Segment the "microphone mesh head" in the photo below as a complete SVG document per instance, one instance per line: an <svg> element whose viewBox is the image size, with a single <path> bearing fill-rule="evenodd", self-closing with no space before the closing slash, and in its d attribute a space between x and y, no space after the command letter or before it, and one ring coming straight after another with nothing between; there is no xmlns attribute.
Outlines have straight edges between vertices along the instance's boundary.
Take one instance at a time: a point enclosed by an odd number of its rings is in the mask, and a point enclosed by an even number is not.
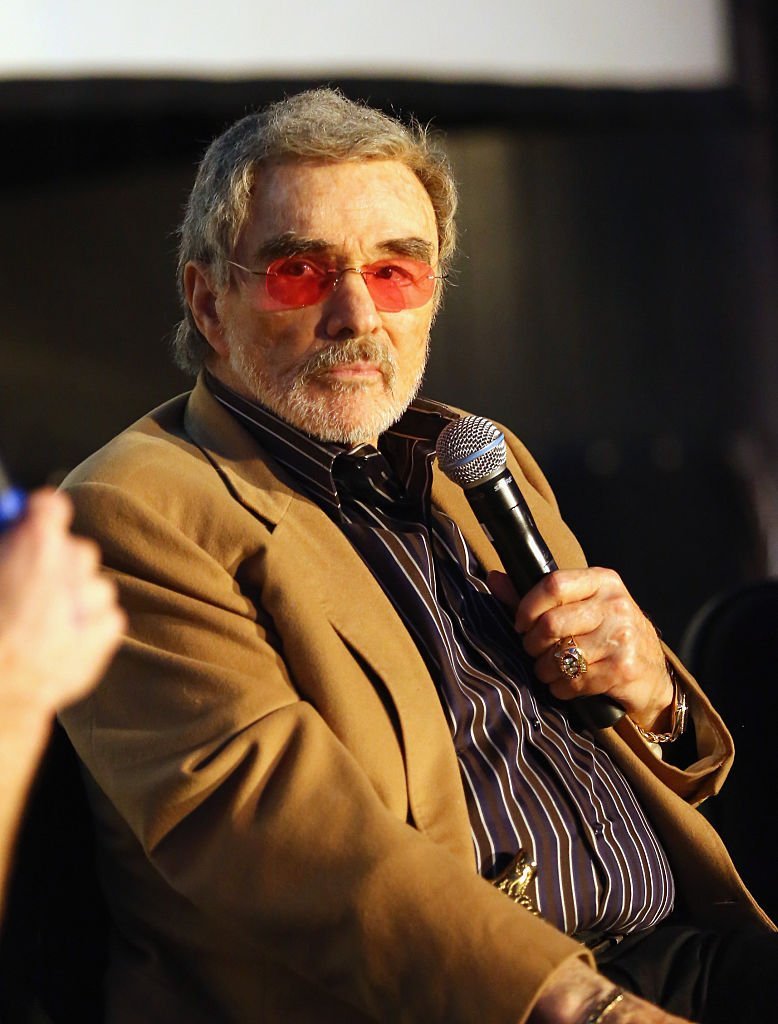
<svg viewBox="0 0 778 1024"><path fill-rule="evenodd" d="M506 467L506 449L504 435L489 419L476 416L467 416L453 421L444 428L437 441L436 451L440 468L447 477L464 488L473 487L495 476Z"/></svg>

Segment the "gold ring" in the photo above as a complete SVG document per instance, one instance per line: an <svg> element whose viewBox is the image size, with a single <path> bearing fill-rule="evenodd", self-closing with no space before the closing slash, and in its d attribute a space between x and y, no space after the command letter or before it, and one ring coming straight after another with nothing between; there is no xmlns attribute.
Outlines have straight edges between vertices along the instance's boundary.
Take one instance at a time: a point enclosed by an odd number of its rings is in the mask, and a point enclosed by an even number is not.
<svg viewBox="0 0 778 1024"><path fill-rule="evenodd" d="M559 668L562 674L573 680L586 673L588 669L588 663L582 651L578 646L575 638L571 636L557 641L554 656L559 661Z"/></svg>

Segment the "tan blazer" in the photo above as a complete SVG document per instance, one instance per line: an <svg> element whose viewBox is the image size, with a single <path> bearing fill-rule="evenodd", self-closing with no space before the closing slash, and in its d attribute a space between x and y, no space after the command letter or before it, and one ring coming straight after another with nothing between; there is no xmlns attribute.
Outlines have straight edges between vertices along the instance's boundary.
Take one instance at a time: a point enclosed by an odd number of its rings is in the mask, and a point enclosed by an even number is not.
<svg viewBox="0 0 778 1024"><path fill-rule="evenodd" d="M98 539L130 615L130 632L123 651L94 695L62 718L88 771L117 936L109 982L110 1022L355 1022L368 1020L513 1024L525 1020L540 989L559 963L588 951L514 904L477 875L457 760L435 687L413 642L374 578L338 528L314 504L291 488L281 471L199 383L192 394L175 399L135 424L72 473L66 484L76 504L78 528ZM682 899L700 922L726 926L766 920L743 888L718 837L691 805L716 791L732 756L730 737L694 682L680 670L689 691L702 757L686 773L657 761L627 721L601 738L630 779L667 847ZM509 437L512 469L560 566L583 565L581 549L560 518L548 485L520 443ZM500 567L460 489L438 476L432 499L459 523L484 564Z"/></svg>

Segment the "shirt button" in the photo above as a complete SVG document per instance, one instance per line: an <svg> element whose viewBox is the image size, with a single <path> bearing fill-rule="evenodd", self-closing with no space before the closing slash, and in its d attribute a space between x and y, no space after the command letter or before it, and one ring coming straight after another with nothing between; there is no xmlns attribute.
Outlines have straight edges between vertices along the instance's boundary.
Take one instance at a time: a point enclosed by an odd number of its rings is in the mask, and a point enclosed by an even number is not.
<svg viewBox="0 0 778 1024"><path fill-rule="evenodd" d="M541 723L539 719L538 718L534 718L531 723L533 728L533 729L537 730L541 728Z"/></svg>
<svg viewBox="0 0 778 1024"><path fill-rule="evenodd" d="M602 822L598 821L594 823L594 827L593 831L596 836L601 837L604 833L604 826Z"/></svg>

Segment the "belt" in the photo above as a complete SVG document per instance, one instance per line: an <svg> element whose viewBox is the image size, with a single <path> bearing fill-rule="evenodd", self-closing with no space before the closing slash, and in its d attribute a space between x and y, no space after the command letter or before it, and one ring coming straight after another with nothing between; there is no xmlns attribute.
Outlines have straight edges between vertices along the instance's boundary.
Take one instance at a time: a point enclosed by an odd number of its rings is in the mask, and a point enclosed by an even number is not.
<svg viewBox="0 0 778 1024"><path fill-rule="evenodd" d="M588 931L584 930L573 934L571 937L575 940L586 946L596 958L606 953L623 941L626 935L620 934L612 934L594 931Z"/></svg>

